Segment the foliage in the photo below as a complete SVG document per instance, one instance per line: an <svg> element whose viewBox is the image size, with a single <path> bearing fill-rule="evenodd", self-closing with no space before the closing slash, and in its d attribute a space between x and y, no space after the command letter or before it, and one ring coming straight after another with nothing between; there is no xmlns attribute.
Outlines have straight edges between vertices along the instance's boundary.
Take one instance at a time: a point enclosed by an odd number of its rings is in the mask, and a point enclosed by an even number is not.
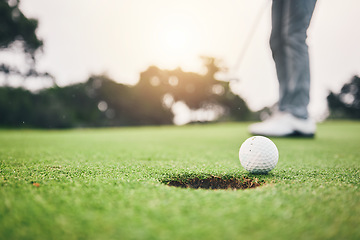
<svg viewBox="0 0 360 240"><path fill-rule="evenodd" d="M27 18L19 8L20 0L0 0L0 50L14 50L14 48L19 49L23 52L28 60L29 69L25 72L20 70L17 66L10 65L6 63L0 63L0 73L6 74L4 76L13 75L17 75L24 78L31 77L44 77L51 80L54 84L54 78L47 72L38 72L35 67L36 53L42 49L43 41L39 39L36 33L38 26L38 19Z"/></svg>
<svg viewBox="0 0 360 240"><path fill-rule="evenodd" d="M358 76L354 76L349 83L346 83L341 89L340 93L336 94L332 92L328 95L327 99L330 112L330 118L341 118L356 119L360 119L360 79Z"/></svg>
<svg viewBox="0 0 360 240"><path fill-rule="evenodd" d="M18 41L22 42L22 46L25 53L28 53L33 56L35 53L43 44L42 40L38 39L36 34L36 30L38 26L38 21L35 19L29 19L23 14L19 8L19 1L15 1L15 5L10 5L8 0L0 0L0 48L7 48L11 46L14 42Z"/></svg>
<svg viewBox="0 0 360 240"><path fill-rule="evenodd" d="M149 67L146 71L141 74L139 83L135 87L137 92L151 101L161 102L166 97L170 98L171 102L169 108L175 103L181 101L185 103L192 110L204 109L205 110L210 109L219 112L220 119L229 119L237 121L249 120L251 113L245 101L239 96L233 93L230 88L229 82L217 80L214 75L220 70L216 63L216 59L209 57L203 57L204 65L208 72L204 75L191 72L183 72L180 68L173 70L162 70L154 66Z"/></svg>
<svg viewBox="0 0 360 240"><path fill-rule="evenodd" d="M216 80L213 76L218 70L212 60L207 67L210 73L204 75L188 72L184 72L180 69L170 70L162 70L153 66L149 68L141 74L138 84L131 86L120 84L105 76L91 76L87 82L64 87L55 87L43 90L38 93L33 93L20 88L16 89L7 87L0 88L0 126L11 127L69 128L74 127L117 126L142 125L155 125L172 124L174 116L172 106L179 101L185 102L192 110L203 109L222 111L218 118L236 120L247 120L251 113L246 104L239 96L233 94L229 87L229 83ZM165 97L172 99L170 103L165 103Z"/></svg>
<svg viewBox="0 0 360 240"><path fill-rule="evenodd" d="M89 122L94 121L92 111L86 108L86 102L90 100L87 96L85 100L81 85L75 85L70 87L49 89L36 94L20 88L7 88L9 87L0 88L0 123L2 126L13 127L31 127L54 128L59 128L70 127L80 125L82 120L89 121ZM85 104L81 105L82 101Z"/></svg>

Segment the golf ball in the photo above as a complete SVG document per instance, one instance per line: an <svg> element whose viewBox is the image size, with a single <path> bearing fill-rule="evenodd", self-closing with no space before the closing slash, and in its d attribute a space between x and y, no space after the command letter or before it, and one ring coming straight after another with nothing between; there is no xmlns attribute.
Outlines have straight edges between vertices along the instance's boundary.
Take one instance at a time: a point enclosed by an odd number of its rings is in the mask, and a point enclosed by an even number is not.
<svg viewBox="0 0 360 240"><path fill-rule="evenodd" d="M239 152L239 157L241 164L245 169L251 173L259 174L263 174L267 173L273 169L276 165L278 161L279 155L278 150L275 144L268 138L261 136L254 136L247 139L241 146Z"/></svg>

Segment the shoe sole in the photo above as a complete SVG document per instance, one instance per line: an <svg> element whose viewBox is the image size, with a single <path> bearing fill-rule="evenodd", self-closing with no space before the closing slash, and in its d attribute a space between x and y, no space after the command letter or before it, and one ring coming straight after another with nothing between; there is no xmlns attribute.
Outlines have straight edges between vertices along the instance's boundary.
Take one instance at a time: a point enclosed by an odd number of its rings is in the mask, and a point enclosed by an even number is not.
<svg viewBox="0 0 360 240"><path fill-rule="evenodd" d="M290 137L305 138L314 138L315 136L315 134L313 133L305 133L297 131L294 131L294 132L284 137Z"/></svg>
<svg viewBox="0 0 360 240"><path fill-rule="evenodd" d="M295 131L289 134L283 135L267 135L252 133L252 135L260 135L269 137L280 138L306 138L311 139L315 137L315 134L313 133L304 133L299 131Z"/></svg>

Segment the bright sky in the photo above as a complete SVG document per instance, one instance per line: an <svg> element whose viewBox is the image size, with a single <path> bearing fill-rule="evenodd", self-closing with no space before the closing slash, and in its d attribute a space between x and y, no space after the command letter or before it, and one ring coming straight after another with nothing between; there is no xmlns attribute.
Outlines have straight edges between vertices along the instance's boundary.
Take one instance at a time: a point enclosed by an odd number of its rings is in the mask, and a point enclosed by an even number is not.
<svg viewBox="0 0 360 240"><path fill-rule="evenodd" d="M235 75L242 80L236 89L254 111L276 102L278 96L276 74L268 43L271 28L269 0L130 0L60 0L22 0L21 8L27 16L40 19L38 34L45 42L44 54L39 59L39 68L53 74L60 86L86 80L90 74L98 74L105 73L117 81L125 83L136 83L140 73L150 65L171 69L179 66L188 71L202 71L199 55L213 56L222 59L230 69L235 63L261 9L265 10L241 65ZM308 42L310 51L312 72L312 81L310 113L317 117L323 113L326 107L325 99L329 90L338 91L343 84L356 74L360 74L360 0L318 0L309 35Z"/></svg>

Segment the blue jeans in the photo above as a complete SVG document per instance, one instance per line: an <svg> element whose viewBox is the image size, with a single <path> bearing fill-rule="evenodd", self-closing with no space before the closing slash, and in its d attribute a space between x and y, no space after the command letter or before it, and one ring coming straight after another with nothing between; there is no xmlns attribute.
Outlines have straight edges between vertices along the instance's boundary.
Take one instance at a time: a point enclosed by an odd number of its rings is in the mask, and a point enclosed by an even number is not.
<svg viewBox="0 0 360 240"><path fill-rule="evenodd" d="M309 103L310 79L309 57L307 43L306 45L307 31L315 6L317 0L273 0L272 7L272 30L270 40L270 45L275 63L279 85L279 101L278 105L280 111L288 112L297 117L305 119L309 117L307 108Z"/></svg>

